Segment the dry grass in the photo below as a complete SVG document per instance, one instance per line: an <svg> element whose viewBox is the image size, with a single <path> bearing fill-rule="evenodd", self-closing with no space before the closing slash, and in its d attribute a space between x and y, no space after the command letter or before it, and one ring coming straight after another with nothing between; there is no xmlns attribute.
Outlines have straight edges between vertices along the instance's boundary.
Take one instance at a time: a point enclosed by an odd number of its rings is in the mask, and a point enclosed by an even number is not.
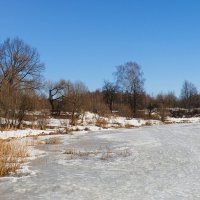
<svg viewBox="0 0 200 200"><path fill-rule="evenodd" d="M104 119L100 119L102 118L96 120L96 124L95 125L102 128L107 128L108 124L108 122Z"/></svg>
<svg viewBox="0 0 200 200"><path fill-rule="evenodd" d="M83 151L77 150L74 148L68 148L70 149L66 149L64 153L65 154L70 155L71 160L72 159L76 157L87 157L91 155L96 155L100 152L94 151Z"/></svg>
<svg viewBox="0 0 200 200"><path fill-rule="evenodd" d="M102 160L109 160L107 159L111 158L111 154L108 152L103 152L100 158Z"/></svg>
<svg viewBox="0 0 200 200"><path fill-rule="evenodd" d="M33 140L38 140L39 135L38 137L38 135L34 135L32 136Z"/></svg>
<svg viewBox="0 0 200 200"><path fill-rule="evenodd" d="M44 117L45 118L38 119L37 121L38 125L41 130L46 130L48 122L48 119Z"/></svg>
<svg viewBox="0 0 200 200"><path fill-rule="evenodd" d="M77 153L75 152L77 151L73 148L69 148L71 149L66 149L64 153L65 154L69 154L69 155Z"/></svg>
<svg viewBox="0 0 200 200"><path fill-rule="evenodd" d="M124 128L125 128L129 129L134 127L135 126L128 123L127 122L124 126Z"/></svg>
<svg viewBox="0 0 200 200"><path fill-rule="evenodd" d="M126 157L131 156L132 153L131 153L129 149L125 149L121 151L116 154L121 157Z"/></svg>
<svg viewBox="0 0 200 200"><path fill-rule="evenodd" d="M84 158L82 159L89 158L94 158L99 159L103 161L105 161L109 160L113 158L113 159L117 157L127 157L131 156L131 153L129 149L125 149L120 151L113 151L107 146L103 146L105 147L101 147L97 150L89 151L84 150L81 151L74 148L69 148L65 150L63 154L66 154L69 160L70 159L75 159Z"/></svg>
<svg viewBox="0 0 200 200"><path fill-rule="evenodd" d="M145 121L145 126L151 126L153 124L149 121L147 121L146 123Z"/></svg>
<svg viewBox="0 0 200 200"><path fill-rule="evenodd" d="M28 139L25 141L25 145L28 146L36 146L42 144L42 143L43 142L38 139L34 139L30 138L32 139Z"/></svg>
<svg viewBox="0 0 200 200"><path fill-rule="evenodd" d="M45 139L45 144L49 144L53 145L57 144L61 144L61 142L60 138L56 137L50 137L52 138Z"/></svg>
<svg viewBox="0 0 200 200"><path fill-rule="evenodd" d="M103 160L107 160L111 158L113 153L111 149L107 146L105 146L102 150L101 156L100 159Z"/></svg>
<svg viewBox="0 0 200 200"><path fill-rule="evenodd" d="M26 157L28 156L27 150L25 145L14 142L9 142L2 140L0 140L0 176L4 176L8 175L12 173L16 173L19 168L20 168L20 164L26 161Z"/></svg>

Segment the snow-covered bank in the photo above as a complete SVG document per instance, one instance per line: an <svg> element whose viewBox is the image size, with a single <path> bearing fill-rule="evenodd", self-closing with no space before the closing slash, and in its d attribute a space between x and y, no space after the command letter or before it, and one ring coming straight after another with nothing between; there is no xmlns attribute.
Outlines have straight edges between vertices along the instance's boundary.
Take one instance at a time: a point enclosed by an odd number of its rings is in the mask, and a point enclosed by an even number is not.
<svg viewBox="0 0 200 200"><path fill-rule="evenodd" d="M165 123L199 123L200 121L200 117L196 117L184 118L177 118L167 117L165 121L167 122Z"/></svg>
<svg viewBox="0 0 200 200"><path fill-rule="evenodd" d="M46 120L46 126L50 128L45 130L33 129L30 128L22 130L16 130L0 131L0 139L14 138L18 138L27 136L40 135L44 135L52 133L63 133L67 132L80 131L84 132L89 131L97 131L105 129L105 130L109 129L109 130L117 128L123 128L140 127L145 125L149 125L162 124L159 120L148 120L138 119L132 118L128 119L124 117L111 116L107 117L101 117L95 114L88 112L86 112L83 118L77 121L77 125L75 126L71 126L68 119L60 119L50 118ZM26 121L25 123L29 125L34 123ZM36 121L34 125L38 125Z"/></svg>
<svg viewBox="0 0 200 200"><path fill-rule="evenodd" d="M91 112L86 112L84 116L80 119L77 121L77 125L73 126L72 127L69 123L69 119L59 119L51 118L47 119L46 124L46 126L50 128L45 130L33 129L16 130L4 131L0 131L0 139L14 138L21 137L37 135L44 135L52 133L63 133L76 131L80 132L85 133L89 131L110 130L118 128L129 128L146 126L153 125L160 125L164 124L161 121L157 120L148 120L132 118L119 117L117 116L101 117L96 114L90 113ZM200 121L200 117L188 118L175 118L167 117L165 123L199 123ZM30 124L33 122L26 122L26 124ZM37 123L34 124L37 125Z"/></svg>
<svg viewBox="0 0 200 200"><path fill-rule="evenodd" d="M14 130L4 131L0 131L0 139L16 138L19 138L29 136L44 134L44 135L47 134L51 133L54 130L40 130L30 129L26 129L24 130Z"/></svg>

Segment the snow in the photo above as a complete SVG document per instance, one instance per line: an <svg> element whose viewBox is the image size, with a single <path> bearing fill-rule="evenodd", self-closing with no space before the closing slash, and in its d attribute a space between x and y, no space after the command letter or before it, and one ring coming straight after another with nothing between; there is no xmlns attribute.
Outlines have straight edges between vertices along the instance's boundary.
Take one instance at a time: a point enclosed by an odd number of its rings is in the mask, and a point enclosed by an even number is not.
<svg viewBox="0 0 200 200"><path fill-rule="evenodd" d="M50 118L46 120L47 124L47 126L51 128L52 129L42 130L34 129L14 130L4 131L0 131L0 139L15 138L25 137L27 136L45 134L43 135L48 134L53 132L56 133L62 132L66 128L70 129L72 131L79 131L84 132L93 131L97 131L105 129L110 129L126 127L126 125L134 127L139 127L143 126L147 124L154 125L162 124L160 121L156 120L147 120L139 119L131 118L133 119L128 119L124 117L118 117L114 116L106 117L100 117L96 114L90 113L91 112L86 112L83 118L83 123L82 120L78 120L78 125L72 127L69 123L69 119L60 119ZM96 122L98 119L99 118L106 121L106 125L103 128L96 125ZM37 125L37 121L33 122L26 121L25 123L28 125Z"/></svg>
<svg viewBox="0 0 200 200"><path fill-rule="evenodd" d="M102 131L97 131L90 134L86 133L71 136L67 135L59 135L63 144L55 145L42 145L38 146L39 150L43 152L41 156L37 157L29 162L29 169L37 173L22 177L13 182L11 178L4 178L0 179L0 199L42 199L46 200L55 199L67 199L86 200L90 199L103 200L119 200L123 199L130 200L159 200L163 199L178 200L200 200L200 136L199 132L200 128L200 123L193 123L191 124L181 124L157 125L132 129L121 129ZM63 154L64 150L74 148L78 152L89 152L85 156L77 154L71 157L67 154ZM107 154L104 160L101 158ZM38 137L43 140L43 136ZM34 155L38 154L35 151Z"/></svg>
<svg viewBox="0 0 200 200"><path fill-rule="evenodd" d="M186 118L177 118L167 117L166 121L170 123L196 123L200 122L200 117L196 117Z"/></svg>
<svg viewBox="0 0 200 200"><path fill-rule="evenodd" d="M51 130L38 130L30 129L26 129L24 130L16 130L4 131L0 131L0 137L1 139L14 138L19 138L27 136L35 135L44 134L49 134L49 133L53 131Z"/></svg>

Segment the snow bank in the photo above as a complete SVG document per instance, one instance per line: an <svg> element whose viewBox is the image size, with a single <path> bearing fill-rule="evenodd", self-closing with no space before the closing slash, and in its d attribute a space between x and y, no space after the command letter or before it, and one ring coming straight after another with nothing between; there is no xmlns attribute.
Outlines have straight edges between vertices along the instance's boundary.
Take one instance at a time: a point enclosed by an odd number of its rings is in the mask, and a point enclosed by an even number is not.
<svg viewBox="0 0 200 200"><path fill-rule="evenodd" d="M0 133L0 137L1 139L14 138L12 137L16 138L19 138L31 135L47 134L48 134L53 131L51 130L37 130L31 129L28 129L24 130L17 130L5 131L1 131Z"/></svg>
<svg viewBox="0 0 200 200"><path fill-rule="evenodd" d="M52 129L44 130L29 129L21 130L1 131L0 134L0 138L2 139L23 137L31 135L48 134L52 132L56 133L61 131L65 129L67 129L70 131L81 131L85 132L92 131L97 131L105 129L122 128L140 127L145 125L162 124L160 121L156 120L147 120L132 118L129 119L124 117L111 116L109 117L101 117L96 114L88 112L87 111L83 117L78 121L76 126L71 126L69 120L70 119L60 119L50 118L46 120L46 126L51 128ZM33 122L27 121L25 123L31 125L29 124L33 124L37 125L37 121ZM104 124L98 123L100 124L97 124L98 120L102 120Z"/></svg>
<svg viewBox="0 0 200 200"><path fill-rule="evenodd" d="M166 120L166 122L171 123L196 123L200 122L200 117L196 117L186 118L177 118L167 117Z"/></svg>

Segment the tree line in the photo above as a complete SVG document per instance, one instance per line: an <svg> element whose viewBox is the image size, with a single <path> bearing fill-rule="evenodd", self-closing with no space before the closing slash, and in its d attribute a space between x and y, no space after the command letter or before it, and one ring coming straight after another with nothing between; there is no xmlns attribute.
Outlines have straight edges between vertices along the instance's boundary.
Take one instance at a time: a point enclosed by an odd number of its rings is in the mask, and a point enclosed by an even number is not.
<svg viewBox="0 0 200 200"><path fill-rule="evenodd" d="M195 85L188 81L184 81L181 91L180 97L178 97L172 92L165 94L158 94L155 98L145 92L144 87L145 80L142 68L138 63L130 61L116 67L116 69L113 75L115 81L106 80L101 88L92 93L82 81L74 82L61 79L56 82L50 81L44 81L43 73L45 69L45 65L41 62L39 54L36 49L27 44L22 40L18 38L12 39L8 38L0 44L0 104L1 126L6 126L7 128L14 127L21 128L23 121L27 119L27 113L38 111L43 112L43 117L51 115L59 118L64 112L66 117L70 118L71 124L75 124L77 119L84 116L85 111L90 111L102 115L113 113L123 116L130 117L139 117L144 116L145 110L148 110L149 118L155 108L161 112L167 109L176 108L184 108L190 111L200 107L200 96Z"/></svg>

